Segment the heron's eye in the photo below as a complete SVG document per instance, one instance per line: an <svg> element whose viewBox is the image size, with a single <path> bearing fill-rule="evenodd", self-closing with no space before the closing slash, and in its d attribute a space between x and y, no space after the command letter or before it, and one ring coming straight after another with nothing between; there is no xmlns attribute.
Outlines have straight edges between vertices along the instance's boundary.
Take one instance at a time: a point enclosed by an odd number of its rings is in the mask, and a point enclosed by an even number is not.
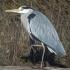
<svg viewBox="0 0 70 70"><path fill-rule="evenodd" d="M19 7L19 10L23 11L21 10L25 9L23 7Z"/></svg>

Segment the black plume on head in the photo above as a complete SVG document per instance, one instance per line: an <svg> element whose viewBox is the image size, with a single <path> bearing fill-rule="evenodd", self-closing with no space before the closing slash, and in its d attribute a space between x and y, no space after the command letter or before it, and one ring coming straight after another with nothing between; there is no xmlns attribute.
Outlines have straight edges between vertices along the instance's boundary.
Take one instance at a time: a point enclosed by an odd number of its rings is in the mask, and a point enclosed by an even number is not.
<svg viewBox="0 0 70 70"><path fill-rule="evenodd" d="M32 9L32 7L28 6L20 6L24 9Z"/></svg>

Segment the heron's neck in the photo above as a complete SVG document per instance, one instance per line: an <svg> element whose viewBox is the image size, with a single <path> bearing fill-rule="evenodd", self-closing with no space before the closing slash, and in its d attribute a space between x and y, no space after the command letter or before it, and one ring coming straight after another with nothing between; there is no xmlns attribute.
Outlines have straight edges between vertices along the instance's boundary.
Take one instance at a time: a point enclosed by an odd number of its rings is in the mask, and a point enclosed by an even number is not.
<svg viewBox="0 0 70 70"><path fill-rule="evenodd" d="M27 19L27 17L34 12L32 11L34 10L30 9L29 10L27 13L23 14L25 18L26 17ZM21 13L21 15L22 15L22 14Z"/></svg>
<svg viewBox="0 0 70 70"><path fill-rule="evenodd" d="M27 20L28 14L24 15L23 13L21 16L21 22L24 27L26 30L26 31L30 32L28 19Z"/></svg>
<svg viewBox="0 0 70 70"><path fill-rule="evenodd" d="M25 14L22 15L26 18L31 14L29 13Z"/></svg>
<svg viewBox="0 0 70 70"><path fill-rule="evenodd" d="M28 13L22 14L21 15L21 21L23 25L26 29L29 33L30 31L29 23L28 16L33 13L33 10L31 8Z"/></svg>

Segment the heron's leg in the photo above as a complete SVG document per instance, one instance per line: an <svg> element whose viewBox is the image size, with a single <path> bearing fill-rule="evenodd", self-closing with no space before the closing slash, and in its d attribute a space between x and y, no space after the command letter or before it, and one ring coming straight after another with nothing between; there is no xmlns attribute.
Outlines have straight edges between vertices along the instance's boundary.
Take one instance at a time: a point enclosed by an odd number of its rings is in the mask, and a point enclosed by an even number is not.
<svg viewBox="0 0 70 70"><path fill-rule="evenodd" d="M32 38L31 34L30 37L30 44L31 48L35 47L36 46L40 47L39 46L41 47L43 45L36 44L36 40Z"/></svg>
<svg viewBox="0 0 70 70"><path fill-rule="evenodd" d="M41 43L43 48L42 60L41 63L41 69L43 67L43 63L45 51L45 47L43 43Z"/></svg>
<svg viewBox="0 0 70 70"><path fill-rule="evenodd" d="M36 47L34 46L40 47L43 45L34 44L34 45L31 45L31 49L33 46Z"/></svg>

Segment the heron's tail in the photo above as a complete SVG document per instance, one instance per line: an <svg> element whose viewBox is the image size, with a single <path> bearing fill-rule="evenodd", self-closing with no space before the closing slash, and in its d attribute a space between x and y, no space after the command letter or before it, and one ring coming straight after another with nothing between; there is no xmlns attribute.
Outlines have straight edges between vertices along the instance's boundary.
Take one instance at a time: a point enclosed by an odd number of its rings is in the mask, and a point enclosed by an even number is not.
<svg viewBox="0 0 70 70"><path fill-rule="evenodd" d="M57 55L61 56L61 57L66 55L66 52L61 42L62 41L59 41L56 49L57 49L56 54L57 52Z"/></svg>
<svg viewBox="0 0 70 70"><path fill-rule="evenodd" d="M49 47L50 46L47 47L48 49L51 53L55 53L55 55L61 56L61 57L66 55L65 49L64 48L60 40L59 42L58 40L57 45L54 45L55 48Z"/></svg>

